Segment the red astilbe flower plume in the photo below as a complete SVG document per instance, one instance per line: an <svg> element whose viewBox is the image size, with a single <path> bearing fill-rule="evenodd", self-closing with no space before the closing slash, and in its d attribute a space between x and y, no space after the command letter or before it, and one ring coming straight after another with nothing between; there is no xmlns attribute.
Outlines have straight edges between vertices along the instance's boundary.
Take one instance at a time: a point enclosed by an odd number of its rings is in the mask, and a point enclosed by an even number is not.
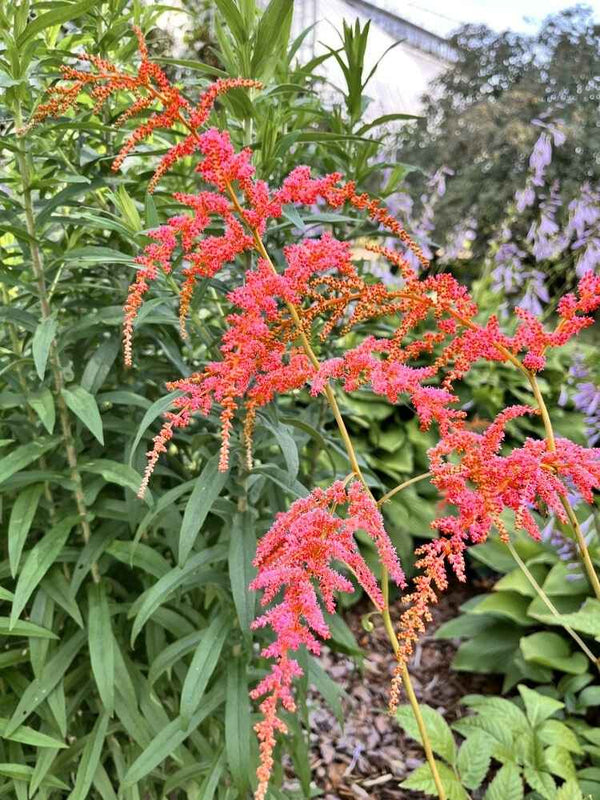
<svg viewBox="0 0 600 800"><path fill-rule="evenodd" d="M468 546L484 542L494 526L505 540L509 536L501 517L503 510L513 511L516 527L524 529L535 539L539 539L540 531L530 509L535 509L542 513L552 512L565 524L568 519L562 500L572 486L589 502L593 502L593 490L600 488L600 449L585 448L563 438L557 438L553 450L546 440L527 438L522 446L503 456L499 453L508 421L536 411L528 406L512 406L501 412L482 435L461 427L449 432L428 452L433 481L445 503L456 508L457 515L439 518L431 524L440 537L416 550L421 557L415 566L424 573L416 577L414 591L405 598L409 607L402 617L400 625L401 649L391 697L392 708L398 703L401 666L406 663L412 653L413 646L431 618L430 606L438 601L436 591L443 592L448 586L447 563L461 582L465 580L464 553Z"/></svg>
<svg viewBox="0 0 600 800"><path fill-rule="evenodd" d="M358 550L354 534L359 530L365 531L374 542L382 562L398 585L405 586L405 580L395 551L385 531L381 514L371 496L361 483L354 480L347 489L342 481L338 481L327 489L316 489L307 497L295 501L287 512L278 514L273 525L259 543L254 563L258 573L250 588L263 591L261 605L268 606L279 597L278 601L253 623L254 628L271 627L275 633L276 639L261 652L264 657L275 660L271 672L250 694L255 699L266 696L259 706L264 718L255 726L260 742L261 763L257 772L259 783L256 793L257 800L264 800L273 764L273 752L276 732L286 733L286 725L278 715L279 704L292 713L296 709L291 689L293 679L302 674L301 666L289 656L303 644L312 653L318 655L321 648L320 640L330 638L330 632L320 606L317 588L327 612L334 613L336 608L335 592L354 592L353 583L335 568L336 561L346 565L379 610L384 608L384 598L375 578ZM339 517L340 507L346 506L346 518Z"/></svg>
<svg viewBox="0 0 600 800"><path fill-rule="evenodd" d="M30 122L21 132L25 132L49 117L64 113L76 104L81 93L87 91L95 102L94 112L98 111L112 95L124 90L129 92L133 98L131 106L118 117L115 126L120 126L139 113L148 109L155 103L161 104L145 122L137 127L123 145L112 166L112 170L118 170L126 158L140 142L148 138L157 130L169 130L177 124L184 124L190 132L183 140L172 147L161 160L149 185L149 192L153 191L161 177L178 161L202 147L198 132L207 122L217 97L235 88L262 88L262 83L253 79L237 78L219 79L209 86L196 105L192 106L179 89L171 83L162 69L150 59L144 36L138 27L132 26L138 41L140 62L136 73L123 70L107 60L87 53L81 54L79 59L89 62L91 69L87 71L67 66L61 67L63 81L50 88L48 101L39 105Z"/></svg>

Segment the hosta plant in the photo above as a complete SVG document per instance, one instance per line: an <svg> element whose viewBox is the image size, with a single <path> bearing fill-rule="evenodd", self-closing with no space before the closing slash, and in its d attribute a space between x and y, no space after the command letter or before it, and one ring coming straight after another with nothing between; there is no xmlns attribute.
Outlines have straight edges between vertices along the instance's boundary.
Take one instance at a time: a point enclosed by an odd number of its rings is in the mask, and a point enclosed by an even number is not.
<svg viewBox="0 0 600 800"><path fill-rule="evenodd" d="M484 800L500 800L524 798L529 790L545 800L583 800L584 793L596 796L599 786L591 777L596 774L593 768L581 768L588 730L597 735L597 728L578 732L564 722L563 703L522 685L518 686L520 697L513 700L479 695L466 695L461 702L475 713L465 715L450 727L440 713L429 707L422 708L433 749L440 759L439 769L448 787L449 797L459 800L468 800L470 793L485 787ZM403 783L403 787L436 795L429 771L423 766L414 771ZM398 708L397 718L407 734L420 741L419 731L414 724L409 707ZM453 730L464 738L459 747Z"/></svg>
<svg viewBox="0 0 600 800"><path fill-rule="evenodd" d="M579 522L567 496L573 487L588 504L600 482L600 453L555 434L537 376L545 368L547 351L564 345L593 322L592 314L600 305L600 276L583 274L575 291L560 299L557 321L548 328L531 312L517 308L515 319L504 328L494 316L484 320L468 290L449 273L430 273L428 259L384 205L336 172L319 176L300 163L274 188L256 173L251 146L236 150L228 128L208 126L216 100L229 91L256 93L264 87L254 78L225 77L214 82L196 102L189 99L152 58L138 28L139 61L125 68L94 54L85 57L85 67L62 66L63 81L53 86L21 133L71 109L83 94L99 109L111 98L131 98L118 117L120 125L143 113L143 121L129 133L114 162L115 171L153 134L169 129L180 138L163 154L148 185L152 192L172 169L194 169L199 184L193 191L176 193L177 212L149 234L151 241L137 257L138 271L126 297L123 329L125 365L133 367L136 322L153 291L168 284L178 295L180 333L184 339L203 332L192 310L197 297L217 274L227 287L225 327L215 359L167 385L172 394L163 427L155 437L138 497L144 498L161 457L201 417L218 411L221 445L215 473L234 472L247 493L240 492L238 511L247 512L254 472L253 439L260 415L286 396L306 404L323 397L337 425L346 460L345 470L328 485L317 485L278 516L257 545L251 589L261 593L262 612L251 627L272 631L261 653L271 666L250 692L262 714L255 726L261 748L255 797L261 800L267 795L278 735L285 734L296 709L294 681L302 675L302 649L316 655L329 636L338 596L361 585L380 614L398 663L389 698L392 711L397 708L403 685L421 735L436 792L443 799L450 794L440 774L408 674L407 662L451 571L464 581L467 546L485 542L493 528L509 543L505 512L535 540L541 535L537 514L551 513L572 529L589 582L600 597L600 586ZM390 404L410 401L422 429L435 431L427 473L412 477L384 494L371 478L351 438L338 399L341 392L359 392L366 387ZM389 578L403 591L408 584L379 509L398 492L420 480L430 480L447 509L431 524L436 537L418 549L418 574L405 596L406 610L399 620L390 619ZM352 209L363 214L373 231L384 230L397 241L393 248L367 242L368 250L391 264L396 280L391 286L356 270L351 241L338 239L328 229L290 238L281 251L270 246L270 234L288 209ZM480 433L474 428L456 394L464 377L481 359L516 370L531 391L531 402L507 407ZM506 428L525 416L541 420L540 434L511 449L502 449ZM382 564L380 582L362 555L359 540L370 539ZM197 552L198 567L225 556L220 545ZM196 542L197 528L180 543L179 559L185 559ZM376 334L365 335L365 324L380 323Z"/></svg>

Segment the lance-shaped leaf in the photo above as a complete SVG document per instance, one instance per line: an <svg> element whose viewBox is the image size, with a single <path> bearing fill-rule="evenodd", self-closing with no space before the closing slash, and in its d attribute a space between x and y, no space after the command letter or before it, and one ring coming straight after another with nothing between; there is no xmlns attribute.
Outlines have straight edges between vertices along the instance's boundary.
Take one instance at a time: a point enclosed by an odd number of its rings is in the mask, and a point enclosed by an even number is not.
<svg viewBox="0 0 600 800"><path fill-rule="evenodd" d="M64 546L72 528L76 525L79 519L76 515L72 515L64 519L51 528L46 534L28 553L23 568L20 573L15 591L15 595L11 612L11 627L13 627L25 605L36 587L54 562Z"/></svg>
<svg viewBox="0 0 600 800"><path fill-rule="evenodd" d="M194 713L201 703L204 692L219 660L222 649L230 629L230 624L225 614L221 614L215 618L204 635L195 652L184 682L181 694L180 711L184 724L188 723Z"/></svg>
<svg viewBox="0 0 600 800"><path fill-rule="evenodd" d="M101 444L104 444L104 440L102 422L99 410L94 396L80 386L72 386L71 389L62 389L62 395L68 407L84 424Z"/></svg>
<svg viewBox="0 0 600 800"><path fill-rule="evenodd" d="M88 645L92 670L105 711L111 716L114 708L114 693L115 671L113 636L105 582L90 585L88 592Z"/></svg>

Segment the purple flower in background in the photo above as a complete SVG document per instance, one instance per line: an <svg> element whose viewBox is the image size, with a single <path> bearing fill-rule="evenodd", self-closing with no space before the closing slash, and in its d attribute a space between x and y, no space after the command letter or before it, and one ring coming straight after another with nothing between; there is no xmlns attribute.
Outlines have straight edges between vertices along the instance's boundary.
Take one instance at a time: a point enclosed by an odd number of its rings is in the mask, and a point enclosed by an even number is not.
<svg viewBox="0 0 600 800"><path fill-rule="evenodd" d="M589 271L594 271L600 262L600 238L593 236L587 240L584 250L576 264L576 272L579 278ZM575 249L577 243L574 246Z"/></svg>
<svg viewBox="0 0 600 800"><path fill-rule="evenodd" d="M552 151L551 138L547 133L543 132L539 137L535 144L529 160L529 166L533 173L533 183L538 186L543 185L545 172L551 162L552 156Z"/></svg>
<svg viewBox="0 0 600 800"><path fill-rule="evenodd" d="M556 515L552 512L549 517L548 522L541 532L541 539L553 547L561 560L567 564L568 573L566 578L572 581L584 578L578 556L578 549L576 543L561 531ZM586 544L590 545L596 536L594 515L590 514L580 525ZM571 507L575 510L582 500L581 496L575 492L569 492L567 497Z"/></svg>
<svg viewBox="0 0 600 800"><path fill-rule="evenodd" d="M530 180L528 180L527 184L522 190L518 190L515 194L515 202L519 213L521 213L528 207L532 206L535 200L535 191Z"/></svg>
<svg viewBox="0 0 600 800"><path fill-rule="evenodd" d="M527 271L524 275L526 282L525 294L519 302L518 306L537 316L541 316L543 309L542 303L548 303L550 298L545 283L545 276L543 272L533 269Z"/></svg>
<svg viewBox="0 0 600 800"><path fill-rule="evenodd" d="M600 220L600 195L597 191L593 191L589 183L587 182L581 186L580 194L569 203L569 218L566 230L569 236L575 235L576 239L582 239L585 235L586 229L592 228L596 226Z"/></svg>
<svg viewBox="0 0 600 800"><path fill-rule="evenodd" d="M508 295L517 293L523 285L524 279L522 260L525 256L525 252L518 247L513 241L508 241L501 244L495 256L496 267L492 272L492 284L495 291L503 292Z"/></svg>
<svg viewBox="0 0 600 800"><path fill-rule="evenodd" d="M445 194L446 188L446 176L453 176L455 171L446 166L442 166L432 175L427 184L431 194L441 197Z"/></svg>
<svg viewBox="0 0 600 800"><path fill-rule="evenodd" d="M538 119L534 119L531 123L544 129L535 144L529 160L530 169L533 173L532 182L537 186L543 186L545 173L552 160L552 143L556 147L561 146L565 141L565 136L559 126L562 121L558 119L556 122L545 123Z"/></svg>
<svg viewBox="0 0 600 800"><path fill-rule="evenodd" d="M533 253L537 261L541 261L556 258L566 247L568 243L568 237L561 232L556 220L556 213L562 203L559 193L559 184L557 180L551 188L550 194L540 205L540 215L539 220L531 225L526 241L531 244Z"/></svg>
<svg viewBox="0 0 600 800"><path fill-rule="evenodd" d="M573 397L573 401L576 408L584 414L586 429L586 434L589 446L594 448L600 441L600 386L590 381L578 383L576 392Z"/></svg>
<svg viewBox="0 0 600 800"><path fill-rule="evenodd" d="M569 218L566 230L566 235L576 237L571 248L579 254L576 266L576 273L580 278L585 272L595 270L600 262L600 192L593 189L587 181L581 188L579 195L569 203Z"/></svg>
<svg viewBox="0 0 600 800"><path fill-rule="evenodd" d="M464 221L455 226L449 235L440 260L441 263L446 264L458 259L463 252L468 248L469 244L475 240L476 234L477 223L474 217L469 217Z"/></svg>

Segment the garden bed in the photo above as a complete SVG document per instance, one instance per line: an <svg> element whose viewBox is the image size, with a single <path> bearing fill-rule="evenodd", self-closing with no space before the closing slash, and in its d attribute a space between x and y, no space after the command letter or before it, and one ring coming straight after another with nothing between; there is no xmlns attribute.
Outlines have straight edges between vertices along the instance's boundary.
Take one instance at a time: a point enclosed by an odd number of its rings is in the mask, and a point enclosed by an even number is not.
<svg viewBox="0 0 600 800"><path fill-rule="evenodd" d="M422 794L398 787L413 769L424 761L423 751L412 739L408 738L387 711L390 681L395 663L383 627L379 624L371 634L362 628L361 617L371 609L360 604L346 613L346 620L366 654L362 667L350 657L324 649L321 661L323 668L347 694L344 704L345 725L343 731L330 708L318 694L311 694L311 767L315 781L324 794L325 800L377 798L381 800L422 800ZM453 672L450 667L456 648L450 641L433 639L434 631L444 622L455 617L461 604L483 589L455 583L433 611L434 620L417 647L410 666L411 677L419 701L431 705L451 723L464 713L459 700L467 693L499 693L501 681L494 676ZM392 605L392 619L398 619L404 607L399 600Z"/></svg>

